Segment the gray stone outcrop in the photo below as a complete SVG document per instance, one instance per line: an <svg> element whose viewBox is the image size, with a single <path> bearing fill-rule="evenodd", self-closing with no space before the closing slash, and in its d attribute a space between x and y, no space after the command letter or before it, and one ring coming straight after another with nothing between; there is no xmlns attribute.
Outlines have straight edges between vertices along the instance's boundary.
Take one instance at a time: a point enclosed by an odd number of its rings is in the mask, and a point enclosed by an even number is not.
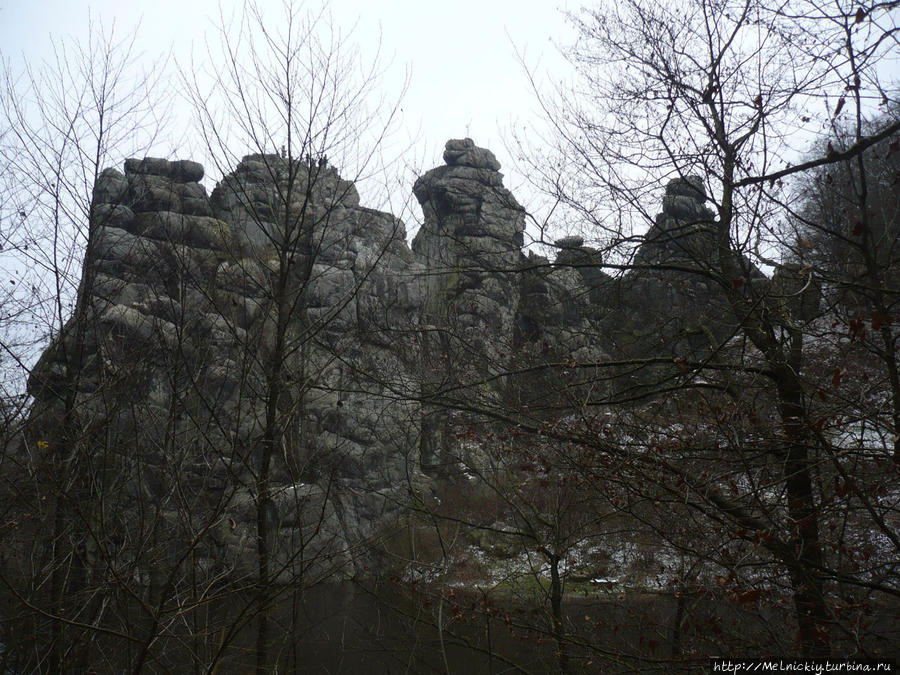
<svg viewBox="0 0 900 675"><path fill-rule="evenodd" d="M34 398L33 427L54 429L71 407L82 425L97 432L97 452L114 447L110 477L127 504L153 504L159 519L154 533L164 541L196 540L204 569L234 578L255 575L259 476L266 438L276 438L267 511L274 573L278 580L353 574L370 561L359 550L396 522L403 507L445 475L489 459L465 430L485 432L484 413L558 417L599 404L610 391L659 374L630 372L618 385L593 365L621 356L701 354L728 332L726 300L705 271L713 252L712 221L701 179L690 177L668 183L661 212L636 253L634 270L616 277L603 272L603 253L574 236L557 240L555 260L523 251L525 211L505 185L496 156L467 138L447 141L443 165L427 172L412 186L425 217L410 249L404 224L392 215L361 206L355 186L324 162L258 154L244 157L208 196L201 183L204 168L195 162L150 158L126 160L124 171L105 169L95 186L90 235L77 311L34 369L28 388ZM111 513L126 528L139 528L134 507ZM782 282L786 299L803 279Z"/></svg>
<svg viewBox="0 0 900 675"><path fill-rule="evenodd" d="M33 371L29 388L36 401L34 425L52 428L61 422L69 390L78 390L74 407L81 418L107 421L107 443L131 449L117 466L117 479L131 504L152 503L160 509L167 541L190 539L196 529L208 532L198 549L207 569L240 576L254 574L256 549L256 496L262 438L272 423L279 441L271 469L272 496L269 517L276 577L282 579L307 570L307 552L321 570L344 575L355 573L348 552L382 528L418 478L417 327L423 295L416 281L421 268L406 243L404 225L392 215L361 207L355 187L332 168L309 162L289 162L276 155L248 155L207 197L200 164L150 158L126 161L124 173L106 169L98 181L79 310ZM186 525L175 496L191 500L191 523Z"/></svg>
<svg viewBox="0 0 900 675"><path fill-rule="evenodd" d="M512 360L515 317L520 295L519 280L526 212L504 185L499 163L490 151L476 147L471 139L448 140L443 156L446 164L427 172L414 183L413 191L422 208L424 220L411 246L424 265L423 287L425 293L423 347L426 359L423 375L426 397L443 398L453 392L460 394L473 390L481 391L481 401L469 400L472 405L494 406L501 393L497 386L478 386L498 374L507 371ZM455 427L464 426L469 418L449 414L443 404L427 411L423 424L422 461L426 468L438 473L450 469L453 463Z"/></svg>

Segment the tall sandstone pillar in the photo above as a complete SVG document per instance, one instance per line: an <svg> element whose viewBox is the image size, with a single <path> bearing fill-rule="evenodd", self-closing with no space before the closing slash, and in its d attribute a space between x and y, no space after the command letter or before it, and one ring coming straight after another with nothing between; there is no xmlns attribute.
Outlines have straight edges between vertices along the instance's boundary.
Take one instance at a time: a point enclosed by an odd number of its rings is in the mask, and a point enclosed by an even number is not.
<svg viewBox="0 0 900 675"><path fill-rule="evenodd" d="M426 408L423 422L422 467L437 474L449 469L454 460L452 429L466 417L448 413L448 408L459 409L468 403L474 406L488 405L500 392L492 377L507 370L511 359L513 330L519 295L517 274L521 268L525 212L504 185L499 163L491 151L477 147L471 139L448 140L443 156L446 165L427 172L414 184L414 194L423 208L424 222L413 243L413 249L425 266L425 298L423 342L425 394L433 397L437 405Z"/></svg>

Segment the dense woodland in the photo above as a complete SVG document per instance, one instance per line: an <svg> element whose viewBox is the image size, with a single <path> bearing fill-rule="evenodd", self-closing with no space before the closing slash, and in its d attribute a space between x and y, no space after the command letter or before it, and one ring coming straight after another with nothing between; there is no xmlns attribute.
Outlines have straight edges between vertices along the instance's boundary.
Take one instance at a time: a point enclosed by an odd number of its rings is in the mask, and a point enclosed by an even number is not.
<svg viewBox="0 0 900 675"><path fill-rule="evenodd" d="M465 138L447 142L443 165L418 176L408 189L423 209L420 223L362 205L355 184L378 173L377 150L390 136L401 101L386 102L373 64L338 39L332 19L286 3L277 31L253 2L209 44L208 71L181 71L177 91L189 105L204 167L173 151L170 160L146 157L161 136L166 113L156 67L135 78L133 37L97 30L89 46L59 42L56 61L19 72L6 65L0 84L0 672L705 672L711 657L899 658L900 630L900 103L896 89L899 3L742 0L622 1L572 13L580 38L566 53L571 68L554 91L533 84L546 124L513 137L505 155L530 177L535 204L505 188L496 155Z"/></svg>

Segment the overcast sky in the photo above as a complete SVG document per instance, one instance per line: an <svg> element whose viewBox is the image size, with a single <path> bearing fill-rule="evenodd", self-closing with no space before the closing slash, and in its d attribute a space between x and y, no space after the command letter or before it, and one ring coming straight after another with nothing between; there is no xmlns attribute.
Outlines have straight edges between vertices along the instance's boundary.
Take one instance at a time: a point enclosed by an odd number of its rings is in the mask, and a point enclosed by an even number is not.
<svg viewBox="0 0 900 675"><path fill-rule="evenodd" d="M492 149L504 167L508 185L515 189L520 183L504 148L504 133L513 124L533 120L536 106L518 55L539 72L554 74L566 69L556 45L570 43L572 31L563 13L578 6L573 0L331 0L329 4L335 23L347 30L354 26L353 39L367 57L374 58L380 41L383 61L390 64L384 86L396 91L409 71L411 80L403 102L403 132L417 141L410 163L429 168L440 164L444 142L449 138L472 137L478 145ZM204 35L218 15L218 0L0 0L0 47L6 57L38 61L49 53L51 35L86 38L89 13L108 27L113 20L123 33L140 22L138 48L149 60L171 47L176 61L190 63L191 48L202 51ZM260 0L276 16L281 15L280 0ZM223 2L229 12L236 3Z"/></svg>

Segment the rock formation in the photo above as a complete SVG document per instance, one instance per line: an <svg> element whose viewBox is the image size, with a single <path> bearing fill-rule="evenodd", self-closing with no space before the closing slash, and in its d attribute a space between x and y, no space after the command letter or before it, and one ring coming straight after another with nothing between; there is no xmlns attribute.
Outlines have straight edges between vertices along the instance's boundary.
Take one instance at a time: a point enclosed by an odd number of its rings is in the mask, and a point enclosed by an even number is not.
<svg viewBox="0 0 900 675"><path fill-rule="evenodd" d="M126 162L125 173L106 169L98 182L82 291L75 317L35 367L28 388L36 400L34 427L61 426L67 407L77 411L80 425L106 420L102 447L129 448L116 462L115 479L133 502L155 504L173 541L209 531L201 553L234 575L252 574L256 547L256 496L261 449L269 425L279 442L271 467L272 493L269 506L275 565L283 577L298 573L307 559L326 560L340 570L351 544L368 538L418 477L417 327L422 298L418 265L406 243L404 225L391 215L360 207L355 188L330 168L260 155L245 157L208 198L198 181L203 171L199 164L151 159ZM181 524L176 497L189 500L196 523ZM125 531L135 525L127 514L118 513ZM77 400L67 402L66 394L74 388Z"/></svg>
<svg viewBox="0 0 900 675"><path fill-rule="evenodd" d="M521 265L525 211L503 185L499 162L490 151L476 147L470 139L448 141L444 155L446 165L429 171L415 182L413 191L423 209L424 221L411 246L424 265L423 286L426 300L423 310L423 383L427 397L468 396L477 390L482 400L469 402L483 406L494 402L500 393L494 386L480 386L508 370L514 349L512 343L515 314L519 299L518 275ZM441 405L426 409L421 447L422 464L427 471L438 474L453 464L455 453L454 427L466 422Z"/></svg>
<svg viewBox="0 0 900 675"><path fill-rule="evenodd" d="M522 252L525 212L505 186L495 156L468 139L448 141L443 166L425 173L413 187L425 218L410 250L403 223L391 215L360 206L356 188L323 162L248 155L207 197L199 163L155 159L127 160L124 173L108 168L97 182L81 291L73 318L36 365L28 387L35 401L33 433L67 424L89 433L125 503L153 505L156 531L167 541L196 540L203 565L230 576L253 576L260 504L264 504L277 576L352 574L360 557L349 553L395 521L399 509L462 456L454 429L480 409L514 408L548 416L595 403L609 385L590 367L570 372L558 364L600 362L609 354L637 354L663 346L674 354L701 349L713 338L706 318L722 310L709 282L676 269L701 264L710 249L702 184L692 179L669 183L662 212L636 259L636 271L615 279L599 270L600 254L575 236L560 240L555 261ZM107 514L129 532L146 527L136 507ZM440 402L456 401L463 413L450 412ZM123 551L137 544L126 538L113 544Z"/></svg>
<svg viewBox="0 0 900 675"><path fill-rule="evenodd" d="M675 359L700 357L730 335L734 328L727 320L731 312L714 273L716 250L712 225L714 214L705 204L706 199L702 178L695 176L672 179L666 186L662 209L645 235L628 272L611 283L606 284L597 296L599 305L610 310L601 320L603 334L608 335L610 353L624 357L663 356ZM653 380L660 375L658 368L649 368L635 376L640 380Z"/></svg>

